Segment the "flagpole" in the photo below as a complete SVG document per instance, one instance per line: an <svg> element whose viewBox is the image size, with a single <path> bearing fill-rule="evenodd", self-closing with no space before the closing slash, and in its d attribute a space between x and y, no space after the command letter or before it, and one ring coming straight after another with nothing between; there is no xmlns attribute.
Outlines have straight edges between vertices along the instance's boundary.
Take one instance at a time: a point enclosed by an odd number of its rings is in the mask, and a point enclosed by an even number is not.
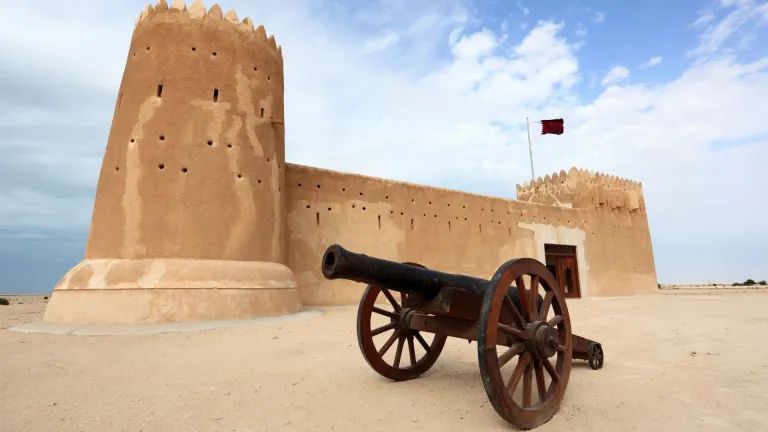
<svg viewBox="0 0 768 432"><path fill-rule="evenodd" d="M531 168L531 177L533 182L535 180L534 173L532 154L532 150L531 139L529 121L528 117L526 117L526 122L528 138L529 148L529 152Z"/></svg>

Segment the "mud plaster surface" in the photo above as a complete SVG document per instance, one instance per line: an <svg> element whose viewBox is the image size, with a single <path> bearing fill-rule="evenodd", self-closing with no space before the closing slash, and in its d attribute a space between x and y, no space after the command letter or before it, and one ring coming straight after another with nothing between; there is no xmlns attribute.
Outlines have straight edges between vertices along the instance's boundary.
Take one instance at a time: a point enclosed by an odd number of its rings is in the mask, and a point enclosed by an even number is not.
<svg viewBox="0 0 768 432"><path fill-rule="evenodd" d="M0 330L0 403L5 413L1 431L386 431L510 431L489 405L478 374L476 345L451 338L434 368L418 380L393 384L375 374L361 357L355 336L355 308L326 310L322 317L294 322L222 329L195 333L94 337L29 334ZM763 336L768 333L768 290L699 292L689 296L683 291L641 297L568 301L574 331L602 342L607 359L603 371L593 371L580 362L575 362L565 400L553 420L537 431L768 431L768 347ZM0 328L41 319L45 304L0 307Z"/></svg>

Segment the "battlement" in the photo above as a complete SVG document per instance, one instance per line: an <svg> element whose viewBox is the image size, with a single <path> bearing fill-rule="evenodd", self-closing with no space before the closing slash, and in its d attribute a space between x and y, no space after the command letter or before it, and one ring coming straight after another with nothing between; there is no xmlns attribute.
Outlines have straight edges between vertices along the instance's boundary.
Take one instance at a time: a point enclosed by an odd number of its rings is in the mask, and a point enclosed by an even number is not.
<svg viewBox="0 0 768 432"><path fill-rule="evenodd" d="M526 182L522 185L516 184L516 190L519 198L520 194L527 194L535 192L542 189L557 188L564 184L574 182L582 182L597 186L613 189L635 190L641 193L642 187L642 183L620 177L574 167L571 167L567 173L563 170L550 176L548 173L544 178L540 177L531 182Z"/></svg>
<svg viewBox="0 0 768 432"><path fill-rule="evenodd" d="M209 21L215 21L221 25L228 25L239 30L248 41L267 47L282 65L283 60L281 46L277 45L274 35L267 36L264 26L260 24L256 29L248 16L240 22L236 12L231 9L224 14L220 6L216 3L207 11L201 0L194 0L188 9L184 0L175 0L169 7L166 0L159 0L155 6L148 4L136 20L134 31L134 37L147 27L162 22L167 22L170 18Z"/></svg>
<svg viewBox="0 0 768 432"><path fill-rule="evenodd" d="M550 176L540 177L530 183L526 182L522 185L516 184L517 200L553 205L584 207L593 205L599 207L609 203L611 209L625 208L630 211L642 210L643 202L642 183L624 178L593 171L572 167L567 173L563 170Z"/></svg>

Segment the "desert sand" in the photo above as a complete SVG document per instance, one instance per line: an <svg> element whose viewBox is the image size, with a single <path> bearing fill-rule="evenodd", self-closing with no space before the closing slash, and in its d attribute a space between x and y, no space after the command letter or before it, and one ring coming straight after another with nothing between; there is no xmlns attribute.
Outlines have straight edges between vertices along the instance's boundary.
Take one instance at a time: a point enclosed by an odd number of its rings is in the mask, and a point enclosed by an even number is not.
<svg viewBox="0 0 768 432"><path fill-rule="evenodd" d="M0 306L0 406L4 413L0 428L3 432L52 431L513 431L491 408L479 378L476 345L451 338L436 365L420 379L401 383L390 382L372 371L361 356L355 336L356 308L328 309L321 316L293 322L259 324L197 332L147 335L86 336L21 333L7 330L16 324L41 320L45 304ZM602 342L605 352L605 368L596 372L576 360L561 410L537 431L768 431L768 289L662 292L644 297L568 300L574 332Z"/></svg>

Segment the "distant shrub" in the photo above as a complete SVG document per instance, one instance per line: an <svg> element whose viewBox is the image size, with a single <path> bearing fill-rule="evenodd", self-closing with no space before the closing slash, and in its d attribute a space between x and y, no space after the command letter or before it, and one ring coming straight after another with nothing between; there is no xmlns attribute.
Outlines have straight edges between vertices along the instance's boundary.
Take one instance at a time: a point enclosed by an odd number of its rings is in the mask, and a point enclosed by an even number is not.
<svg viewBox="0 0 768 432"><path fill-rule="evenodd" d="M10 305L10 303L8 299L4 298L0 298L0 305Z"/></svg>
<svg viewBox="0 0 768 432"><path fill-rule="evenodd" d="M748 279L741 283L737 282L733 283L733 286L749 286L760 285L764 285L768 284L765 280L758 282L755 281L751 279Z"/></svg>

